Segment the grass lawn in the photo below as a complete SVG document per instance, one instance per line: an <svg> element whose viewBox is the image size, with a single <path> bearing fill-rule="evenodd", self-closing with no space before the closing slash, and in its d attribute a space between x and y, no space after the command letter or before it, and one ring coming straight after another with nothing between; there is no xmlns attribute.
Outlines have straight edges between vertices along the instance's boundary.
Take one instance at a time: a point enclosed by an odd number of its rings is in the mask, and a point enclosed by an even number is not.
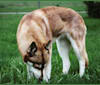
<svg viewBox="0 0 100 85"><path fill-rule="evenodd" d="M84 83L100 83L100 48L100 19L95 19L89 18L85 16L84 19L86 23L88 29L87 32L87 38L86 40L87 50L89 57L89 66L86 70L85 74L81 79L79 76L78 71L79 67L78 66L78 62L76 57L72 49L70 53L71 67L68 75L63 75L62 72L62 62L60 56L59 56L57 51L56 44L53 44L53 48L52 63L52 69L51 80L48 82L52 84L53 83L77 83L75 84L79 83L83 84ZM16 32L18 24L20 20L23 15L0 15L0 84L4 83L7 84L29 84L27 83L35 84L39 82L34 78L31 80L27 80L27 76L26 67L22 60L22 57L21 57L17 48L16 37ZM45 83L44 81L41 83Z"/></svg>
<svg viewBox="0 0 100 85"><path fill-rule="evenodd" d="M38 9L38 2L36 1L0 1L0 12L20 12L24 11L26 12L29 11L27 12L34 10L34 9ZM53 6L59 5L60 6L72 8L75 10L79 11L83 11L87 9L86 8L85 4L81 1L70 1L72 2L68 1L56 1L50 0L52 1L48 0L50 1L41 1L40 3L40 7Z"/></svg>
<svg viewBox="0 0 100 85"><path fill-rule="evenodd" d="M26 0L5 0L6 1L28 1ZM69 1L85 1L83 0L68 0ZM53 1L51 0L39 0L42 1ZM27 0L29 1L36 1L38 0ZM61 1L61 0L53 0L54 1ZM100 1L98 0L92 0L93 1ZM62 0L63 1L67 1L66 0ZM1 0L0 1L5 1L3 0ZM92 1L90 0L88 0L88 1Z"/></svg>

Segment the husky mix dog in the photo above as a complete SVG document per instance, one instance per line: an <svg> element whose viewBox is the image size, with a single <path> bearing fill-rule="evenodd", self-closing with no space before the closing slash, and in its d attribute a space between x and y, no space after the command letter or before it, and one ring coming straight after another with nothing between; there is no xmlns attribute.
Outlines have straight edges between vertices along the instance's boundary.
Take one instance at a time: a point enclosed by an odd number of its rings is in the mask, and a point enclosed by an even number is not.
<svg viewBox="0 0 100 85"><path fill-rule="evenodd" d="M30 79L34 75L37 79L41 80L45 80L47 83L50 78L51 74L51 64L52 48L52 44L55 40L56 42L58 51L60 56L61 56L63 63L63 70L62 70L64 74L67 74L69 70L70 66L69 53L71 47L73 48L76 55L78 59L80 68L79 72L81 77L83 76L85 69L88 65L88 58L85 45L86 27L84 21L80 15L76 12L73 10L69 8L59 7L53 6L49 6L51 7L43 8L39 9L31 12L25 15L24 15L19 24L17 32L17 41L19 50L22 56L25 63L26 63L27 67L28 78Z"/></svg>

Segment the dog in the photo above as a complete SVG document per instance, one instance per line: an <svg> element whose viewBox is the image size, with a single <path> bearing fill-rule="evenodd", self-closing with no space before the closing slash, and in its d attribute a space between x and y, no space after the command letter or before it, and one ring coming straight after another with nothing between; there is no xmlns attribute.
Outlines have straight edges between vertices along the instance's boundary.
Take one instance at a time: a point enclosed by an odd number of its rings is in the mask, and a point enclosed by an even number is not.
<svg viewBox="0 0 100 85"><path fill-rule="evenodd" d="M50 78L51 74L51 65L52 47L52 43L55 42L56 42L58 51L60 56L61 56L63 64L63 70L62 70L64 74L67 74L69 70L70 66L69 53L71 47L72 47L78 59L80 68L79 72L80 76L81 77L82 77L85 71L85 69L88 65L88 56L86 50L85 42L86 32L87 29L84 21L80 15L76 12L73 10L69 8L59 7L54 6L50 6L50 7L43 8L35 10L25 15L24 15L19 24L17 32L17 41L19 50L23 58L23 59L27 66L28 79L30 79L34 75L37 79L41 80L45 80L47 83Z"/></svg>

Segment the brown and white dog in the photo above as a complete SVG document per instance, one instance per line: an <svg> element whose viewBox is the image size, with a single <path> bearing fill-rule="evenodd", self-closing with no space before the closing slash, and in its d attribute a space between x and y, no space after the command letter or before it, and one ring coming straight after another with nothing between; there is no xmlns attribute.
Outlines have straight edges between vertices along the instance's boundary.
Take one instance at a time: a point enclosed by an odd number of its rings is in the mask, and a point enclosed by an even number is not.
<svg viewBox="0 0 100 85"><path fill-rule="evenodd" d="M66 74L68 73L70 66L69 54L70 48L71 47L73 48L75 53L77 57L79 62L80 68L79 73L80 71L80 77L82 77L84 73L85 68L88 64L88 59L86 50L85 45L86 27L84 22L82 18L78 13L73 10L69 8L50 6L52 7L43 8L33 11L27 14L22 18L18 27L17 34L17 39L19 51L20 51L24 61L27 65L28 76L29 80L33 75L38 79L42 80L42 79L48 82L49 78L50 80L51 70L51 62L52 48L52 44L55 39L56 41L56 42L59 54L61 56L63 63L63 73Z"/></svg>

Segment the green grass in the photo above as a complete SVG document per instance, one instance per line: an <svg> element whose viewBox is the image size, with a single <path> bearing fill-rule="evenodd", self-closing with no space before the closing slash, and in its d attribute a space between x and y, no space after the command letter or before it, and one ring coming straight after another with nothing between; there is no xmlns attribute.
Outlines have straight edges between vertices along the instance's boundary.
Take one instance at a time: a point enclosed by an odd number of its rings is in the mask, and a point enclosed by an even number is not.
<svg viewBox="0 0 100 85"><path fill-rule="evenodd" d="M87 32L87 37L86 41L88 56L89 54L89 59L90 63L88 69L87 67L86 72L82 79L81 77L80 79L78 72L79 67L78 66L78 62L76 57L72 49L70 53L71 67L68 75L63 75L62 72L62 62L60 56L59 56L57 51L56 44L53 44L53 48L52 63L52 69L51 80L48 82L51 83L77 83L75 84L79 83L83 84L84 83L100 83L100 51L100 31L100 20L98 19L94 19L86 17L84 17L84 19L86 23L88 29ZM38 83L37 79L33 78L32 80L27 80L27 78L26 65L23 63L22 58L19 53L18 48L17 50L16 35L17 27L20 20L23 15L0 15L0 83L11 84L34 84ZM44 82L43 82L41 83L46 83Z"/></svg>
<svg viewBox="0 0 100 85"><path fill-rule="evenodd" d="M25 11L25 12L29 11L27 12L34 10L34 9L38 9L38 5L37 1L27 1L29 2L25 1L0 1L0 12L20 12ZM55 6L59 4L59 5L64 7L73 8L75 10L79 11L86 10L86 8L85 4L81 1L70 1L72 2L68 1L62 1L64 2L60 1L52 1L48 0L50 1L41 1L40 5L41 9L42 7L51 6ZM72 6L75 5L75 7Z"/></svg>
<svg viewBox="0 0 100 85"><path fill-rule="evenodd" d="M5 0L6 1L38 1L36 0ZM67 0L68 1L100 1L98 0ZM42 1L53 1L51 0L39 0ZM54 1L61 1L61 0L53 0ZM63 1L67 1L66 0L62 0ZM5 1L3 0L1 0L0 1Z"/></svg>

